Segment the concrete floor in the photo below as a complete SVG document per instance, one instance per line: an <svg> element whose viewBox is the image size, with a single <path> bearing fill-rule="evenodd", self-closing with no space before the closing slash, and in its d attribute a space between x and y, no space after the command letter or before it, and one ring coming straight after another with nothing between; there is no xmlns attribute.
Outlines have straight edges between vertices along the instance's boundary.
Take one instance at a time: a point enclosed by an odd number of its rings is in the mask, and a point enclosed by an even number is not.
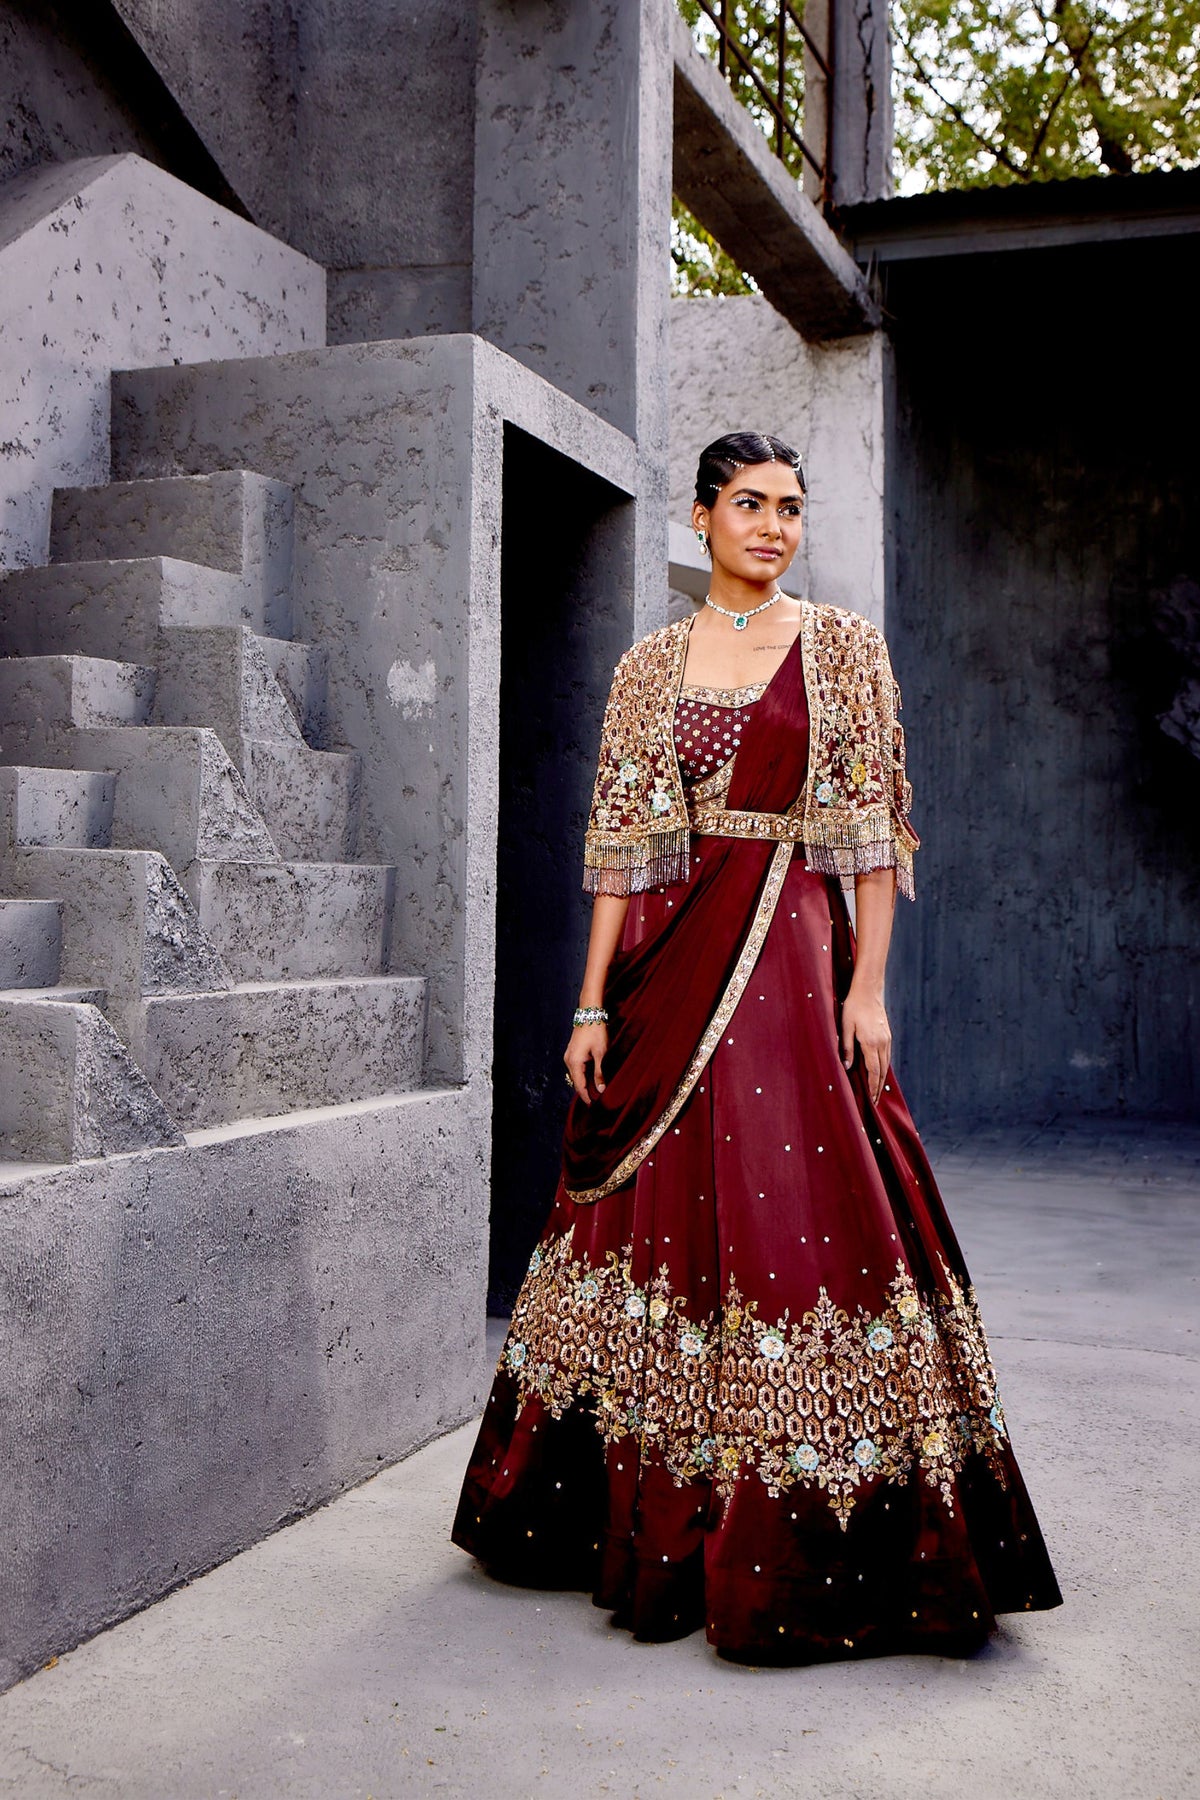
<svg viewBox="0 0 1200 1800"><path fill-rule="evenodd" d="M1196 1506L1200 1131L1046 1131L1026 1145L1003 1135L931 1142L947 1202L977 1284L1019 1457L1067 1600L1055 1613L1009 1616L984 1652L969 1661L911 1658L764 1672L721 1663L698 1634L670 1646L636 1645L584 1596L513 1591L490 1581L445 1536L475 1426L467 1426L68 1655L0 1698L0 1794L162 1800L449 1796L651 1799L936 1800L966 1792L975 1800L1178 1800L1200 1793L1200 1511Z"/></svg>

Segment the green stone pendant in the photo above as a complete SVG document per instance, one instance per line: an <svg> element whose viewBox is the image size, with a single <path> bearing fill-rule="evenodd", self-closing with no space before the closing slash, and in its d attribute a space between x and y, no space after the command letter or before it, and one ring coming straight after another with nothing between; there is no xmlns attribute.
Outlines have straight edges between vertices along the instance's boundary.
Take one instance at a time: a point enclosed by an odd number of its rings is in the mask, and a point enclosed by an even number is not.
<svg viewBox="0 0 1200 1800"><path fill-rule="evenodd" d="M748 621L747 616L743 614L737 614L734 619L734 629L741 631L746 629Z"/></svg>

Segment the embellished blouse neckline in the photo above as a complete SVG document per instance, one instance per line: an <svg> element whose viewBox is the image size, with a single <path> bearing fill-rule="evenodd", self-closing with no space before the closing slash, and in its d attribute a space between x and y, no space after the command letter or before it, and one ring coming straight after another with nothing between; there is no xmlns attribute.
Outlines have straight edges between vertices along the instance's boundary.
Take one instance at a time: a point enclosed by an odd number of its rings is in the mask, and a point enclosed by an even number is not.
<svg viewBox="0 0 1200 1800"><path fill-rule="evenodd" d="M766 689L767 681L741 687L729 688L683 685L679 691L680 697L686 695L705 703L730 707L744 706L760 698Z"/></svg>

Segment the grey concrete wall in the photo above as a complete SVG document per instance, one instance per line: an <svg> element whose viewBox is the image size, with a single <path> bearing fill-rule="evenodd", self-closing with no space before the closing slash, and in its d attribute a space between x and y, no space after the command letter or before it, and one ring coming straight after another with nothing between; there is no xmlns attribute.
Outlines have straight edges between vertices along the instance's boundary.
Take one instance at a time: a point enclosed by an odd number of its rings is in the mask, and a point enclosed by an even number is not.
<svg viewBox="0 0 1200 1800"><path fill-rule="evenodd" d="M36 167L0 188L0 568L40 563L47 557L51 489L56 485L100 483L109 477L109 375L112 368L272 353L324 342L324 274L320 268L133 153Z"/></svg>
<svg viewBox="0 0 1200 1800"><path fill-rule="evenodd" d="M484 1339L486 1104L456 1092L348 1107L325 1118L211 1132L187 1150L143 1153L48 1171L0 1174L0 1443L0 1687L473 1414L486 1393Z"/></svg>
<svg viewBox="0 0 1200 1800"><path fill-rule="evenodd" d="M562 6L547 0L485 0L480 9L476 142L473 328L636 440L640 454L639 505L635 529L635 612L639 633L665 620L666 498L668 445L667 370L668 262L672 133L671 0L608 0Z"/></svg>
<svg viewBox="0 0 1200 1800"><path fill-rule="evenodd" d="M844 606L884 623L884 379L889 350L881 332L820 345L808 343L761 297L675 298L670 313L670 519L681 524L689 522L698 454L713 439L732 429L776 432L800 451L808 484L805 531L788 586L818 602Z"/></svg>
<svg viewBox="0 0 1200 1800"><path fill-rule="evenodd" d="M594 5L553 5L547 0L485 0L481 13L476 161L475 329L627 432L634 433L638 368L638 263L643 244L639 214L639 163L652 122L643 116L640 76L644 16L657 8L657 0L600 0Z"/></svg>
<svg viewBox="0 0 1200 1800"><path fill-rule="evenodd" d="M133 150L152 158L156 147L153 132L115 87L101 77L51 19L29 7L0 6L0 182L46 162Z"/></svg>
<svg viewBox="0 0 1200 1800"><path fill-rule="evenodd" d="M329 268L329 338L335 342L470 329L476 0L445 0L433 7L416 0L308 0L303 5L237 0L116 0L117 8L256 222Z"/></svg>
<svg viewBox="0 0 1200 1800"><path fill-rule="evenodd" d="M148 370L119 375L114 384L114 470L122 476L183 473L244 464L289 483L295 490L294 628L298 636L330 647L328 715L334 740L365 755L363 854L400 864L389 966L393 973L419 972L431 977L430 1073L457 1081L490 1054L491 926L471 922L490 917L495 845L496 713L504 418L508 419L630 492L637 484L632 447L626 439L477 339L462 337L364 345L228 364ZM614 577L631 592L629 570Z"/></svg>
<svg viewBox="0 0 1200 1800"><path fill-rule="evenodd" d="M1200 570L1199 465L1194 431L1198 372L1187 324L1163 300L1196 284L1197 240L1165 240L899 264L889 270L888 305L895 317L898 394L887 463L893 567L888 600L888 635L905 700L916 825L926 842L917 859L917 907L900 911L892 979L897 1068L920 1119L1037 1119L1058 1112L1194 1113L1200 1099L1196 1028L1200 976L1200 764L1157 726L1181 673L1154 622L1156 589Z"/></svg>

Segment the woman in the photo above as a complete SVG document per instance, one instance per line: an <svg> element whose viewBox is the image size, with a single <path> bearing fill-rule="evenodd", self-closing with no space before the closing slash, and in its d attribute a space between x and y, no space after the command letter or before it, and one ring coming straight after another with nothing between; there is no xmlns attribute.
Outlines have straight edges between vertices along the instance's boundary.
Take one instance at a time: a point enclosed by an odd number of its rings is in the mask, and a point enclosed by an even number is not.
<svg viewBox="0 0 1200 1800"><path fill-rule="evenodd" d="M692 524L712 560L711 592L697 615L649 634L620 659L608 701L585 853L585 888L596 896L580 1006L564 1060L572 1089L559 1188L517 1300L453 1522L452 1539L508 1581L584 1588L640 1641L670 1640L702 1627L720 1655L745 1662L798 1663L901 1651L963 1654L986 1641L998 1612L1055 1607L1062 1599L1010 1443L975 1293L891 1065L883 982L896 888L911 898L914 849L897 693L882 635L856 614L783 596L778 586L801 541L805 487L797 455L776 437L733 433L701 455ZM856 940L844 896L854 890Z"/></svg>

